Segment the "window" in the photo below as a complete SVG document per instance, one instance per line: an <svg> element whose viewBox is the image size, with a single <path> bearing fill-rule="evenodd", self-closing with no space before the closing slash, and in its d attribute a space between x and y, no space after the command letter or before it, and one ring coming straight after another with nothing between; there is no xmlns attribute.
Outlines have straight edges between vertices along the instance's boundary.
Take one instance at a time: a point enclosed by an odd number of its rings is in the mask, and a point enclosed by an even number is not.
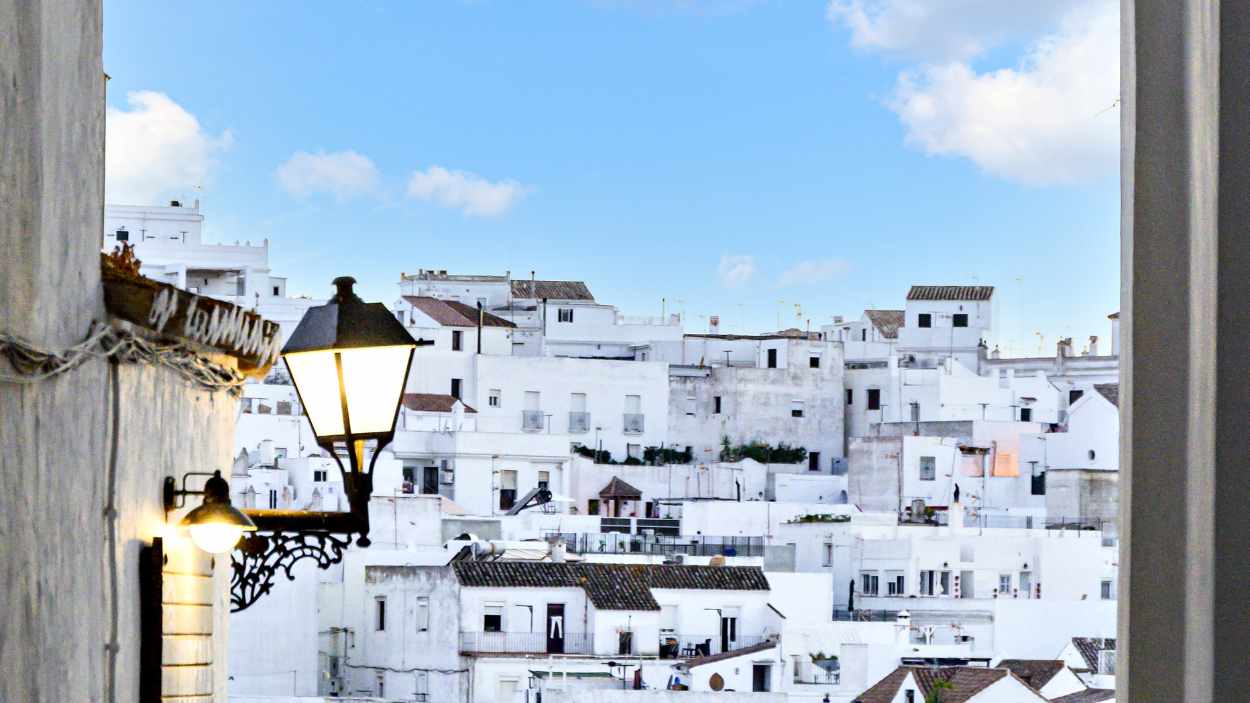
<svg viewBox="0 0 1250 703"><path fill-rule="evenodd" d="M1101 582L1101 600L1114 600L1115 596L1113 586L1113 581L1110 579L1103 579Z"/></svg>
<svg viewBox="0 0 1250 703"><path fill-rule="evenodd" d="M773 369L777 368L777 349L767 349L767 368Z"/></svg>
<svg viewBox="0 0 1250 703"><path fill-rule="evenodd" d="M923 328L932 328L932 315L929 313L922 313L918 315L918 327Z"/></svg>
<svg viewBox="0 0 1250 703"><path fill-rule="evenodd" d="M957 313L953 315L952 326L958 328L967 328L969 320L967 313Z"/></svg>
<svg viewBox="0 0 1250 703"><path fill-rule="evenodd" d="M823 546L823 551L822 566L827 567L832 567L833 563L833 555L834 547L833 543L826 542Z"/></svg>
<svg viewBox="0 0 1250 703"><path fill-rule="evenodd" d="M932 456L921 456L919 459L919 480L926 481L931 481L935 480L935 475L936 459Z"/></svg>
<svg viewBox="0 0 1250 703"><path fill-rule="evenodd" d="M641 444L627 444L627 457L638 459L642 459L642 453Z"/></svg>
<svg viewBox="0 0 1250 703"><path fill-rule="evenodd" d="M809 368L815 369L819 369L821 365L820 362L821 360L819 355L814 354L809 357Z"/></svg>
<svg viewBox="0 0 1250 703"><path fill-rule="evenodd" d="M499 472L500 479L499 498L499 510L510 510L515 504L517 487L517 472L514 470L503 470Z"/></svg>
<svg viewBox="0 0 1250 703"><path fill-rule="evenodd" d="M899 572L887 572L887 595L901 596L905 595L905 578L903 573Z"/></svg>
<svg viewBox="0 0 1250 703"><path fill-rule="evenodd" d="M695 396L687 396L685 400L685 414L688 416L696 416L697 400Z"/></svg>
<svg viewBox="0 0 1250 703"><path fill-rule="evenodd" d="M463 332L459 330L452 330L451 347L452 351L462 351Z"/></svg>
<svg viewBox="0 0 1250 703"><path fill-rule="evenodd" d="M951 571L942 571L940 574L940 595L949 595L951 592L950 586L951 580Z"/></svg>
<svg viewBox="0 0 1250 703"><path fill-rule="evenodd" d="M501 389L489 389L488 403L489 407L497 408L501 407Z"/></svg>
<svg viewBox="0 0 1250 703"><path fill-rule="evenodd" d="M375 678L375 684L378 698L385 698L385 672L377 672Z"/></svg>
<svg viewBox="0 0 1250 703"><path fill-rule="evenodd" d="M920 422L920 404L916 401L912 401L910 404L910 418L912 422Z"/></svg>
<svg viewBox="0 0 1250 703"><path fill-rule="evenodd" d="M791 402L790 416L796 418L802 418L804 415L804 405L803 401L796 401Z"/></svg>
<svg viewBox="0 0 1250 703"><path fill-rule="evenodd" d="M1030 571L1019 571L1019 586L1020 596L1024 598L1032 598L1032 575Z"/></svg>
<svg viewBox="0 0 1250 703"><path fill-rule="evenodd" d="M487 605L484 607L483 626L484 632L502 632L502 621L503 605Z"/></svg>
<svg viewBox="0 0 1250 703"><path fill-rule="evenodd" d="M377 597L375 600L375 631L385 631L386 627L386 597Z"/></svg>
<svg viewBox="0 0 1250 703"><path fill-rule="evenodd" d="M290 401L276 401L276 415L292 415L292 405Z"/></svg>
<svg viewBox="0 0 1250 703"><path fill-rule="evenodd" d="M123 228L117 230L116 233L115 238L117 242L125 242L129 241L129 232Z"/></svg>
<svg viewBox="0 0 1250 703"><path fill-rule="evenodd" d="M905 703L915 703L915 689L908 689L905 693Z"/></svg>
<svg viewBox="0 0 1250 703"><path fill-rule="evenodd" d="M560 308L558 311L558 322L565 323L573 323L573 314L574 310L571 308Z"/></svg>
<svg viewBox="0 0 1250 703"><path fill-rule="evenodd" d="M636 414L641 413L641 395L625 395L625 413Z"/></svg>
<svg viewBox="0 0 1250 703"><path fill-rule="evenodd" d="M415 482L415 467L409 466L404 466L402 469L402 474L404 482L411 483Z"/></svg>
<svg viewBox="0 0 1250 703"><path fill-rule="evenodd" d="M457 399L461 398L462 379L452 378L451 381L450 395Z"/></svg>
<svg viewBox="0 0 1250 703"><path fill-rule="evenodd" d="M1032 422L1032 408L1021 408L1020 411L1020 418L1019 418L1021 422Z"/></svg>
<svg viewBox="0 0 1250 703"><path fill-rule="evenodd" d="M280 290L278 286L273 286L272 291L273 291L272 295L276 297L280 295Z"/></svg>
<svg viewBox="0 0 1250 703"><path fill-rule="evenodd" d="M327 470L314 470L313 474L313 478L314 482L323 482L327 481Z"/></svg>
<svg viewBox="0 0 1250 703"><path fill-rule="evenodd" d="M820 452L808 452L808 467L809 471L820 471Z"/></svg>
<svg viewBox="0 0 1250 703"><path fill-rule="evenodd" d="M863 572L861 575L861 595L872 596L878 595L879 577L876 572Z"/></svg>
<svg viewBox="0 0 1250 703"><path fill-rule="evenodd" d="M931 596L935 595L936 572L932 570L925 570L920 572L920 595Z"/></svg>
<svg viewBox="0 0 1250 703"><path fill-rule="evenodd" d="M599 515L600 511L600 503L599 499L589 499L587 506L587 515Z"/></svg>
<svg viewBox="0 0 1250 703"><path fill-rule="evenodd" d="M880 395L880 389L872 388L867 390L867 410L881 410Z"/></svg>
<svg viewBox="0 0 1250 703"><path fill-rule="evenodd" d="M998 593L1005 595L1011 592L1011 574L999 574L999 580Z"/></svg>
<svg viewBox="0 0 1250 703"><path fill-rule="evenodd" d="M1083 396L1084 392L1083 390L1070 390L1068 394L1068 401L1069 405L1073 404Z"/></svg>
<svg viewBox="0 0 1250 703"><path fill-rule="evenodd" d="M866 341L867 332L867 328L866 327L861 329L861 341Z"/></svg>
<svg viewBox="0 0 1250 703"><path fill-rule="evenodd" d="M549 487L550 481L550 472L543 470L538 472L538 479L537 484L539 488L545 489Z"/></svg>
<svg viewBox="0 0 1250 703"><path fill-rule="evenodd" d="M429 628L429 597L425 596L417 596L415 604L415 608L416 632L426 632Z"/></svg>
<svg viewBox="0 0 1250 703"><path fill-rule="evenodd" d="M713 396L713 414L721 414L722 410L722 396Z"/></svg>
<svg viewBox="0 0 1250 703"><path fill-rule="evenodd" d="M1095 450L1091 449L1088 452L1088 458L1091 462L1095 460L1096 456L1096 454Z"/></svg>
<svg viewBox="0 0 1250 703"><path fill-rule="evenodd" d="M277 490L272 489L268 491L268 500L270 509L278 509L278 494Z"/></svg>
<svg viewBox="0 0 1250 703"><path fill-rule="evenodd" d="M242 412L245 414L253 414L253 399L249 398L244 398L242 401Z"/></svg>
<svg viewBox="0 0 1250 703"><path fill-rule="evenodd" d="M845 390L845 404L849 406L853 405L853 397L854 399L853 389L849 388Z"/></svg>

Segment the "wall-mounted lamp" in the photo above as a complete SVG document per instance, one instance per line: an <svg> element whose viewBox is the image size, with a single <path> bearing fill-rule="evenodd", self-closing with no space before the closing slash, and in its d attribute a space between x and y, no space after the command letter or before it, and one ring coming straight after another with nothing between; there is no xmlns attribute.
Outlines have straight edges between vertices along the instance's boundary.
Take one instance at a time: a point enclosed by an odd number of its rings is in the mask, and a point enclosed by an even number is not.
<svg viewBox="0 0 1250 703"><path fill-rule="evenodd" d="M201 549L212 554L223 554L232 550L244 532L257 531L257 526L249 517L231 505L228 484L218 470L212 473L192 472L183 475L182 488L178 488L174 477L166 477L164 481L163 499L166 512L185 506L185 497L189 495L203 495L203 502L187 514L180 523L189 530L192 541ZM188 476L209 476L202 491L185 489Z"/></svg>
<svg viewBox="0 0 1250 703"><path fill-rule="evenodd" d="M372 469L383 448L391 443L415 348L434 342L414 339L395 315L380 303L365 303L353 291L354 277L338 277L333 282L338 292L325 305L312 307L303 316L281 353L319 446L334 458L340 469L350 508L348 513L281 510L246 510L260 531L242 540L235 553L232 601L235 612L245 608L269 591L279 569L292 579L292 564L303 558L314 558L322 569L341 561L353 534L359 547L370 546L368 505L372 491ZM366 465L366 442L374 441L371 458ZM347 455L347 466L339 457L340 450Z"/></svg>

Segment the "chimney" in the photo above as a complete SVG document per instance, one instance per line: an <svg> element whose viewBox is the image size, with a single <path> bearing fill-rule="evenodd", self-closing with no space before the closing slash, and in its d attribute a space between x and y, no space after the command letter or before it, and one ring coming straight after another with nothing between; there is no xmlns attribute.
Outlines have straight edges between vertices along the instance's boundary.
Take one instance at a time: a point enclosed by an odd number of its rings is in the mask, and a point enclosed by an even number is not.
<svg viewBox="0 0 1250 703"><path fill-rule="evenodd" d="M564 563L566 560L566 552L567 550L565 542L561 539L556 538L550 545L550 558L552 563Z"/></svg>
<svg viewBox="0 0 1250 703"><path fill-rule="evenodd" d="M259 463L263 466L275 467L276 459L276 454L274 440L264 440L260 443L259 452Z"/></svg>
<svg viewBox="0 0 1250 703"><path fill-rule="evenodd" d="M998 346L996 346L990 355L992 359L997 359L1001 358L1001 354Z"/></svg>
<svg viewBox="0 0 1250 703"><path fill-rule="evenodd" d="M719 334L719 326L720 320L718 315L712 315L709 319L709 333L714 334Z"/></svg>
<svg viewBox="0 0 1250 703"><path fill-rule="evenodd" d="M1089 356L1098 356L1098 336L1092 334L1089 338Z"/></svg>

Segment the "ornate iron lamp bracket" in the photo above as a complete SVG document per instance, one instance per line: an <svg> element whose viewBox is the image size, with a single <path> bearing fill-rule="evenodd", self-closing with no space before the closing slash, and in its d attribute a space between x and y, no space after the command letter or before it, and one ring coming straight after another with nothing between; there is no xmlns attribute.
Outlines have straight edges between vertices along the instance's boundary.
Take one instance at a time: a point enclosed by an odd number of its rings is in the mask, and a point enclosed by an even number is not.
<svg viewBox="0 0 1250 703"><path fill-rule="evenodd" d="M362 530L353 513L276 510L245 510L246 514L256 523L259 531L243 536L232 555L231 603L233 613L243 610L271 591L279 571L289 580L294 580L293 566L302 559L313 559L321 570L341 562L353 536Z"/></svg>

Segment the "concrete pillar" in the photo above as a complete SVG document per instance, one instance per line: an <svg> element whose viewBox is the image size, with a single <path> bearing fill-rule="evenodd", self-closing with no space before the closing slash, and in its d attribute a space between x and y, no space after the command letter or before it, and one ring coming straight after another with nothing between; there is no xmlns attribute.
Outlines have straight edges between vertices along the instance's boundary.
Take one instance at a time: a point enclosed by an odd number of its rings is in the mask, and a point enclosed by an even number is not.
<svg viewBox="0 0 1250 703"><path fill-rule="evenodd" d="M1250 579L1250 432L1245 431L1250 409L1246 380L1250 375L1250 198L1250 83L1250 4L1191 0L1125 0L1122 13L1122 319L1124 323L1121 402L1121 534L1118 698L1138 703L1243 699L1250 682L1250 609L1246 605L1246 584Z"/></svg>

